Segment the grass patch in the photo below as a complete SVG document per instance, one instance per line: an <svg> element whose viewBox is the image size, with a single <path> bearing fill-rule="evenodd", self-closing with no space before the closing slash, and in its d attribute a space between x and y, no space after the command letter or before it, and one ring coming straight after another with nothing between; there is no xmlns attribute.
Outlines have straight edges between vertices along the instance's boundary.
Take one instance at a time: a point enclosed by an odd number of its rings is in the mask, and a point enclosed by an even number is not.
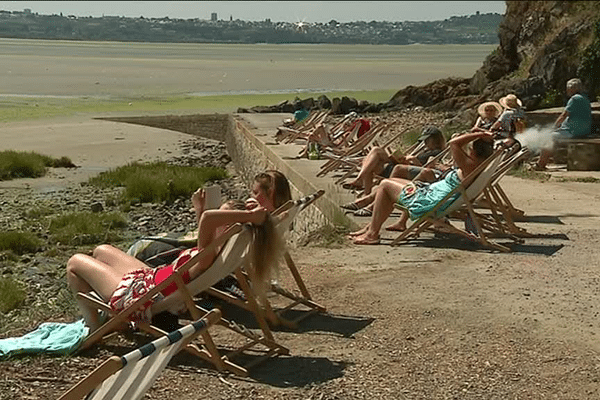
<svg viewBox="0 0 600 400"><path fill-rule="evenodd" d="M26 292L23 284L11 278L0 278L0 313L5 314L19 307L25 300L26 296Z"/></svg>
<svg viewBox="0 0 600 400"><path fill-rule="evenodd" d="M27 152L10 150L0 151L0 180L8 180L20 178L35 178L44 176L47 171L48 167L74 167L74 165L68 157L62 157L58 160L51 157L33 152Z"/></svg>
<svg viewBox="0 0 600 400"><path fill-rule="evenodd" d="M39 207L32 208L23 212L23 216L28 219L37 219L54 214L55 210L52 208L48 206L37 206Z"/></svg>
<svg viewBox="0 0 600 400"><path fill-rule="evenodd" d="M329 98L346 96L375 103L386 103L398 90L379 90L375 91L314 92L299 92L260 94L240 94L205 96L175 96L150 98L146 97L110 100L93 98L57 99L45 98L10 99L0 101L0 121L4 122L93 113L112 113L117 112L138 113L167 112L177 110L192 110L196 112L235 112L239 107L266 106L273 105L286 100L291 102L297 97L304 99L311 97L316 98L321 95L325 95Z"/></svg>
<svg viewBox="0 0 600 400"><path fill-rule="evenodd" d="M224 169L209 167L175 166L161 161L149 164L133 163L110 170L90 179L89 184L103 188L112 187L126 187L121 201L127 204L149 202L171 202L180 197L188 197L199 187L204 186L205 182L223 179L227 177L227 173Z"/></svg>
<svg viewBox="0 0 600 400"><path fill-rule="evenodd" d="M16 254L34 253L39 250L42 245L41 240L31 232L17 231L7 231L5 232L0 232L0 251L9 251Z"/></svg>
<svg viewBox="0 0 600 400"><path fill-rule="evenodd" d="M109 243L121 240L121 230L127 226L127 222L124 215L116 212L106 213L78 212L61 215L51 219L48 229L53 240L62 244L77 245L84 245L100 243Z"/></svg>
<svg viewBox="0 0 600 400"><path fill-rule="evenodd" d="M591 177L560 177L556 180L559 182L571 182L590 183L599 183L600 179L599 178Z"/></svg>
<svg viewBox="0 0 600 400"><path fill-rule="evenodd" d="M530 169L527 164L523 164L514 168L508 172L509 175L525 179L536 180L542 182L548 181L551 177L551 175L547 173L536 171Z"/></svg>
<svg viewBox="0 0 600 400"><path fill-rule="evenodd" d="M347 226L339 225L327 224L309 233L300 240L298 245L305 246L312 244L317 247L332 248L338 248L345 247L349 244L346 238L350 230Z"/></svg>

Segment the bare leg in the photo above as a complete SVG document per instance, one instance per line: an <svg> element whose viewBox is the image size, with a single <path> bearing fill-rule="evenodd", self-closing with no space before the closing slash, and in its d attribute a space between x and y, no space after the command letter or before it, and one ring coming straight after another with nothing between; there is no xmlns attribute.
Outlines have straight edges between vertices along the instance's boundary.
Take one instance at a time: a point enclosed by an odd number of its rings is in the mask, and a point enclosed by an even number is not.
<svg viewBox="0 0 600 400"><path fill-rule="evenodd" d="M415 181L419 181L432 183L436 181L437 181L437 179L433 171L433 169L427 168L423 168L419 173L413 180Z"/></svg>
<svg viewBox="0 0 600 400"><path fill-rule="evenodd" d="M365 194L370 194L373 186L373 179L375 173L382 170L385 163L389 158L385 150L379 147L374 147L365 158L363 161L361 170L355 180L348 184L360 188L364 188Z"/></svg>
<svg viewBox="0 0 600 400"><path fill-rule="evenodd" d="M550 157L552 156L553 150L549 149L543 149L541 152L539 160L537 166L541 169L545 169L546 166L549 161Z"/></svg>
<svg viewBox="0 0 600 400"><path fill-rule="evenodd" d="M120 282L124 274L139 268L138 263L126 264L121 264L116 268L85 254L76 254L69 259L67 266L67 280L69 285L75 296L78 292L87 293L93 290L106 301L108 301ZM79 300L76 300L87 324L91 330L95 330L99 325L99 321L97 311ZM110 251L107 247L105 250Z"/></svg>
<svg viewBox="0 0 600 400"><path fill-rule="evenodd" d="M390 175L390 178L399 178L409 180L413 179L411 178L409 171L410 165L400 164L399 164L395 166Z"/></svg>
<svg viewBox="0 0 600 400"><path fill-rule="evenodd" d="M401 232L407 229L407 222L409 218L409 217L408 213L404 210L402 210L402 214L398 221L395 223L384 228L388 231L394 231Z"/></svg>
<svg viewBox="0 0 600 400"><path fill-rule="evenodd" d="M379 242L379 233L383 224L394 209L394 205L398 198L404 186L410 182L410 181L398 179L386 179L381 183L376 191L372 219L367 230L363 235L357 236L353 239L355 244L375 244Z"/></svg>

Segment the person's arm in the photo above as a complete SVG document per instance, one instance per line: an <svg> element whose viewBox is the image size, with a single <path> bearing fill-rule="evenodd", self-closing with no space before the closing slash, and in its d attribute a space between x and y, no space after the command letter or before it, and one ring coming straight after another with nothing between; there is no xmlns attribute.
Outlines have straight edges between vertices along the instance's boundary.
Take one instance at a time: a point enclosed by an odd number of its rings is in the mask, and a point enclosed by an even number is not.
<svg viewBox="0 0 600 400"><path fill-rule="evenodd" d="M448 143L454 161L456 165L462 172L464 177L469 174L477 167L478 163L474 160L465 152L464 147L469 143L475 140L482 138L486 140L493 141L493 134L486 132L476 132L474 133L468 133L451 139Z"/></svg>
<svg viewBox="0 0 600 400"><path fill-rule="evenodd" d="M192 203L196 216L196 222L200 222L199 221L205 209L206 199L206 195L204 189L201 188L194 192L191 199Z"/></svg>
<svg viewBox="0 0 600 400"><path fill-rule="evenodd" d="M480 117L478 117L474 125L471 129L471 132L477 132L481 130L480 126L482 123L482 118Z"/></svg>
<svg viewBox="0 0 600 400"><path fill-rule="evenodd" d="M204 211L200 219L198 226L198 248L201 249L207 246L211 241L215 239L216 231L220 227L237 223L251 223L257 225L263 224L267 214L267 210L263 206L258 206L250 210L227 210L217 209Z"/></svg>
<svg viewBox="0 0 600 400"><path fill-rule="evenodd" d="M555 128L559 128L569 115L569 112L565 110L559 116L555 122L554 126Z"/></svg>

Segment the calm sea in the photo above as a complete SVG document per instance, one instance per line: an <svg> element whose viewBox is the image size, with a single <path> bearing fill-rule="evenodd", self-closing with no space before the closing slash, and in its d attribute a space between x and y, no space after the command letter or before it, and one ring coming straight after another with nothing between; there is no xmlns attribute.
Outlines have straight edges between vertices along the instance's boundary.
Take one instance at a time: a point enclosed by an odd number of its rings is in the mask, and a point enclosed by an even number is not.
<svg viewBox="0 0 600 400"><path fill-rule="evenodd" d="M22 96L105 96L116 97L227 94L232 93L258 93L304 91L395 90L410 85L421 85L447 76L471 77L496 45L418 45L400 46L378 45L273 45L138 43L106 42L82 42L35 40L0 39L2 94Z"/></svg>

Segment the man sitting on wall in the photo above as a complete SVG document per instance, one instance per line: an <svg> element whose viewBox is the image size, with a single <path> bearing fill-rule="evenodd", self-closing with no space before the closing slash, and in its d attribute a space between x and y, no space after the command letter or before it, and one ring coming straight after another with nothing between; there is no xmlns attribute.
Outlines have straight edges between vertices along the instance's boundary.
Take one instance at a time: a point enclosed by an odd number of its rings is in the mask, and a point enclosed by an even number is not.
<svg viewBox="0 0 600 400"><path fill-rule="evenodd" d="M581 80L575 78L568 81L566 87L566 92L569 97L569 99L565 109L557 119L554 125L556 132L554 139L570 139L583 138L591 134L591 122L592 121L590 100L583 94L583 86ZM553 153L553 149L543 149L538 162L534 167L535 170L545 170L550 157Z"/></svg>

